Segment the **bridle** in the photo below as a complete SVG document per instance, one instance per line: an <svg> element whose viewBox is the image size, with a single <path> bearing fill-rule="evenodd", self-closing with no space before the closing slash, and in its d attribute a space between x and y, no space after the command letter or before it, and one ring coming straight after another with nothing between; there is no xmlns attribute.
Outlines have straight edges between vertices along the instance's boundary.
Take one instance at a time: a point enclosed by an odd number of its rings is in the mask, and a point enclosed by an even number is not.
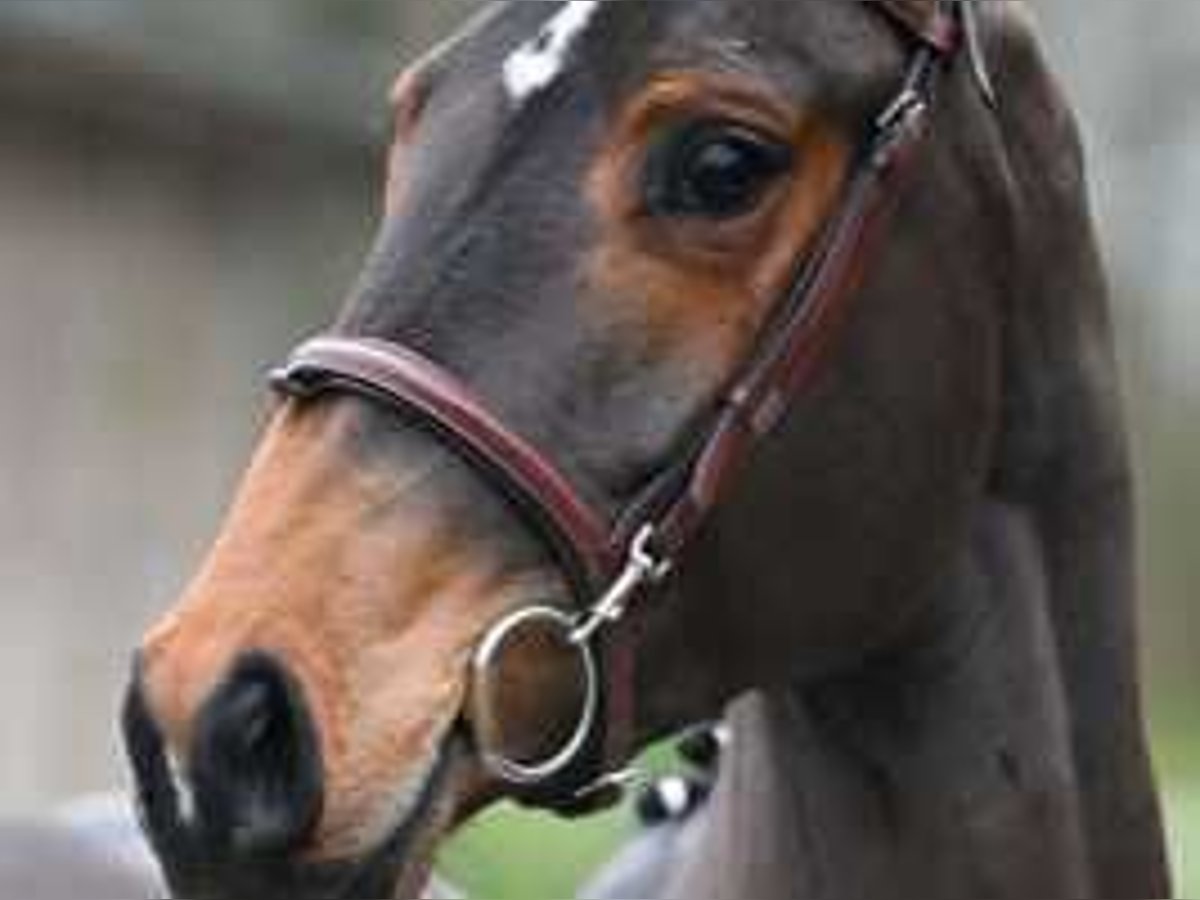
<svg viewBox="0 0 1200 900"><path fill-rule="evenodd" d="M543 453L494 416L471 388L433 360L399 344L375 337L324 335L301 345L273 376L273 384L284 396L302 401L335 392L364 396L420 425L465 460L512 505L553 554L577 602L574 612L551 606L525 606L494 624L475 652L471 677L485 680L509 643L531 627L553 635L577 657L583 685L577 724L566 740L542 758L521 761L491 747L479 747L484 765L514 793L531 802L562 809L577 807L603 788L632 751L635 717L633 640L622 640L615 627L633 603L668 578L682 553L709 518L732 481L745 468L753 448L771 433L819 368L847 318L849 307L927 132L938 77L972 30L972 3L943 0L926 16L905 0L881 0L876 5L917 39L901 88L874 123L840 203L815 248L780 301L757 347L718 402L712 427L614 519L597 511Z"/></svg>
<svg viewBox="0 0 1200 900"><path fill-rule="evenodd" d="M404 346L380 338L330 335L306 341L272 377L275 388L291 399L307 400L333 392L363 395L423 426L477 470L518 512L552 552L565 577L577 606L572 613L553 606L526 606L496 622L479 645L472 663L472 677L485 679L506 645L525 629L535 627L557 634L578 656L584 687L577 724L563 745L537 760L520 760L481 746L483 764L515 793L545 806L572 808L603 789L632 749L635 721L633 644L613 631L632 604L669 576L676 561L711 515L729 484L744 468L752 449L770 434L816 372L848 315L850 303L927 131L938 75L959 47L971 4L942 0L928 17L916 15L905 0L886 0L877 4L917 40L900 89L876 120L842 198L820 240L777 307L759 345L719 401L713 424L700 439L614 519L597 511L543 453L505 425L469 387L435 361Z"/></svg>

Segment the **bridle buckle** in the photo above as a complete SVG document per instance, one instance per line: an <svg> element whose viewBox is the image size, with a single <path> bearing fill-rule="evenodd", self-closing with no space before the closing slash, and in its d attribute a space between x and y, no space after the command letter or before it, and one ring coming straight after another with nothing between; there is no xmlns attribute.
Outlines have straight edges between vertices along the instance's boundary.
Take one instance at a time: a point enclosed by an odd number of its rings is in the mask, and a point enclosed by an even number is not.
<svg viewBox="0 0 1200 900"><path fill-rule="evenodd" d="M602 629L621 620L640 591L647 587L662 583L673 572L674 564L669 558L658 555L654 547L658 532L655 526L647 525L641 529L631 544L626 563L621 573L598 603L580 616L571 635L572 642L581 645L590 643Z"/></svg>

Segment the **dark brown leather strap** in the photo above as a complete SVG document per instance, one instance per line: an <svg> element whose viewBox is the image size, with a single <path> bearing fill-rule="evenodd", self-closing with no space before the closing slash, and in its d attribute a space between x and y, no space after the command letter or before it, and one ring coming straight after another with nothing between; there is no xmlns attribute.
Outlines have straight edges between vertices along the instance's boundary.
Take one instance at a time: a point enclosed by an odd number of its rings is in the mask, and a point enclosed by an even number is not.
<svg viewBox="0 0 1200 900"><path fill-rule="evenodd" d="M945 57L940 45L927 44L914 60L901 93L876 124L876 130L821 243L801 271L759 349L727 393L716 421L699 448L679 472L669 473L618 525L619 541L625 541L648 520L654 522L657 553L669 559L678 559L748 462L751 452L771 433L820 368L847 319L855 295L927 133L934 82ZM609 759L620 760L632 749L637 718L632 641L612 641L610 651L611 667L629 673L610 682Z"/></svg>
<svg viewBox="0 0 1200 900"><path fill-rule="evenodd" d="M611 525L587 503L545 455L507 427L485 407L474 392L443 367L400 345L378 339L323 336L306 342L296 350L286 364L273 373L272 382L282 393L305 398L340 387L369 395L437 430L439 439L453 443L476 466L488 473L491 486L498 487L526 515L533 518L569 575L575 589L592 595L604 586L622 562L611 543Z"/></svg>
<svg viewBox="0 0 1200 900"><path fill-rule="evenodd" d="M761 346L725 397L719 416L698 454L684 490L659 513L658 537L660 553L673 558L687 545L744 466L748 455L776 426L821 367L849 315L852 299L858 288L928 128L930 80L942 57L930 48L923 61L910 72L909 85L878 123L875 138L868 148L823 239L797 279L795 286L769 327Z"/></svg>

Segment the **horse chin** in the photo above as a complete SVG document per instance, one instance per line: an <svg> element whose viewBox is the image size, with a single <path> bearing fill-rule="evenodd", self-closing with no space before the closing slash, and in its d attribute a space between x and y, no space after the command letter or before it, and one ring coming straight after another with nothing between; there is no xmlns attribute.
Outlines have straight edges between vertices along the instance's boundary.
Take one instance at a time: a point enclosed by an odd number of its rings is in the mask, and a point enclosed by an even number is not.
<svg viewBox="0 0 1200 900"><path fill-rule="evenodd" d="M344 873L336 890L316 896L349 900L364 897L418 898L428 895L435 854L442 840L462 818L460 795L455 783L468 755L459 740L451 739L446 743L415 805L401 818L382 842L354 862L314 864L315 884L329 884L330 878L320 870L330 869ZM286 896L296 896L288 891Z"/></svg>
<svg viewBox="0 0 1200 900"><path fill-rule="evenodd" d="M419 805L380 844L351 859L321 859L293 856L229 862L199 840L179 834L152 834L174 896L213 900L253 897L263 900L348 900L355 898L414 898L426 896L437 846L453 824L454 812L444 792L447 766L441 765L426 787Z"/></svg>
<svg viewBox="0 0 1200 900"><path fill-rule="evenodd" d="M298 863L290 876L268 890L247 894L237 889L223 895L231 898L244 896L341 900L357 900L364 897L395 898L418 898L436 895L433 871L435 856L443 840L462 823L500 797L495 786L484 774L465 734L455 730L445 739L435 762L415 802L407 805L385 838L353 861Z"/></svg>
<svg viewBox="0 0 1200 900"><path fill-rule="evenodd" d="M189 858L164 856L163 861L173 896L212 900L254 897L263 900L350 900L363 897L400 898L424 896L432 868L432 848L441 834L424 818L405 821L390 838L374 851L352 860L334 860L315 862L282 858L232 864L203 858L202 850Z"/></svg>
<svg viewBox="0 0 1200 900"><path fill-rule="evenodd" d="M434 853L441 839L451 827L453 811L445 790L447 764L440 764L424 789L419 803L403 817L377 846L353 860L299 864L297 879L319 890L306 896L339 900L366 897L416 898L425 896L433 866ZM277 896L297 896L289 890Z"/></svg>

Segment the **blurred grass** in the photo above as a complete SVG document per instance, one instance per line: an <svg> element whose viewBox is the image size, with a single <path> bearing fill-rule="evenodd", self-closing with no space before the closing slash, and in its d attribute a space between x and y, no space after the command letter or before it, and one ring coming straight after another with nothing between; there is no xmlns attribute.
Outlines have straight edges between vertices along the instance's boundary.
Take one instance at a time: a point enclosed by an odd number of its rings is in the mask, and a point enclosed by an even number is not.
<svg viewBox="0 0 1200 900"><path fill-rule="evenodd" d="M628 802L607 813L571 822L504 804L484 815L457 836L441 856L438 870L470 896L498 900L557 900L574 896L579 885L611 858L619 845L633 834L637 826L632 806ZM650 777L666 774L681 768L672 742L667 741L646 751L635 766Z"/></svg>
<svg viewBox="0 0 1200 900"><path fill-rule="evenodd" d="M1200 727L1163 729L1155 737L1155 755L1162 786L1168 828L1170 839L1177 897L1200 897ZM1176 709L1175 716L1183 715L1183 709Z"/></svg>
<svg viewBox="0 0 1200 900"><path fill-rule="evenodd" d="M599 817L568 823L543 815L504 805L486 815L455 839L442 856L440 870L469 896L491 900L554 900L574 896L577 885L605 861L635 827L631 811L625 807ZM1171 841L1177 896L1200 898L1200 729L1172 728L1157 734L1155 745ZM666 762L663 752L658 752L652 769L661 770Z"/></svg>
<svg viewBox="0 0 1200 900"><path fill-rule="evenodd" d="M525 900L551 900L573 897L579 884L611 855L616 846L633 830L633 818L627 808L577 822L566 822L506 805L486 815L460 835L443 854L439 871L469 896L497 900L521 898Z"/></svg>
<svg viewBox="0 0 1200 900"><path fill-rule="evenodd" d="M1168 817L1172 841L1172 854L1176 884L1176 895L1182 897L1200 897L1200 776L1190 781L1173 786L1169 794Z"/></svg>

